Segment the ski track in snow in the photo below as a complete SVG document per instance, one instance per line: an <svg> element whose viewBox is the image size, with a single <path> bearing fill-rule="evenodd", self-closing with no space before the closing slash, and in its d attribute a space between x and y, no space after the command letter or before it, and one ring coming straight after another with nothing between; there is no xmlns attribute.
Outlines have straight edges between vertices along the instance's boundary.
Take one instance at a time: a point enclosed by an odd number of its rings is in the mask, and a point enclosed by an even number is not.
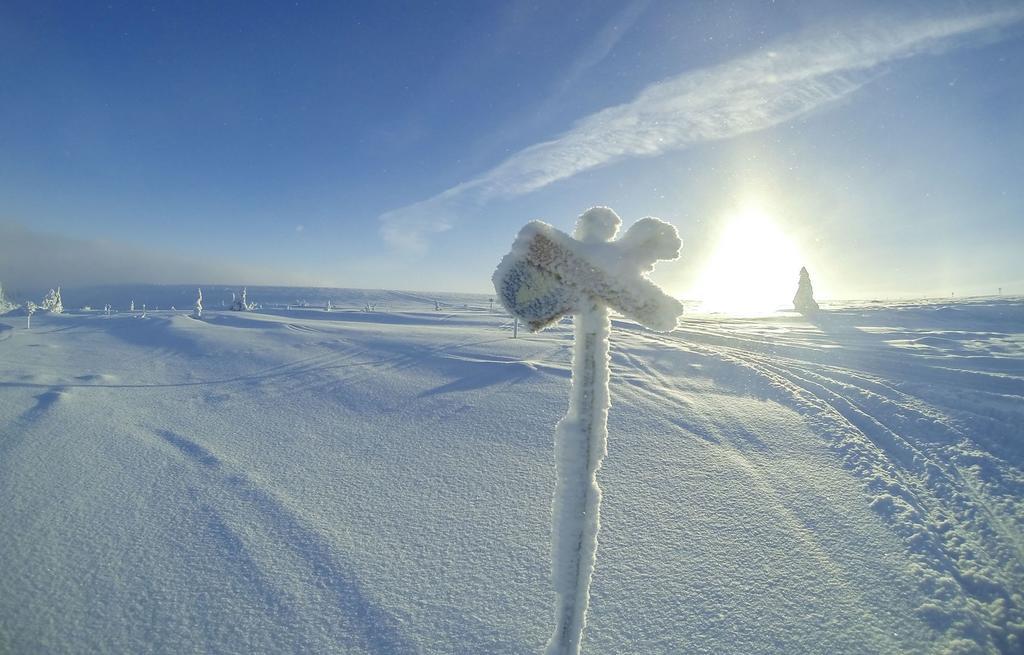
<svg viewBox="0 0 1024 655"><path fill-rule="evenodd" d="M26 332L23 317L0 318L0 651L139 650L244 652L272 647L286 652L539 652L550 630L549 535L553 430L566 405L572 328L511 340L508 317L445 296L445 312L434 312L429 294L409 294L409 312L279 311L247 316L205 309L202 321L158 311L147 316L41 315ZM674 333L659 336L622 319L612 321L609 455L599 476L605 495L585 652L828 652L1020 653L1024 617L1024 304L1004 301L838 307L809 322L789 314L766 319L686 318Z"/></svg>
<svg viewBox="0 0 1024 655"><path fill-rule="evenodd" d="M781 402L797 407L833 445L874 496L872 505L906 541L909 554L922 569L922 589L931 601L918 608L924 617L952 640L1012 653L1024 643L1024 516L1019 505L1024 491L1019 442L1010 445L1018 457L1009 462L972 441L970 428L960 427L956 415L926 396L929 391L954 395L965 388L994 397L1024 398L1024 368L1017 362L1015 377L993 376L987 373L943 370L939 376L960 384L948 390L926 382L912 393L904 390L918 374L924 380L934 380L935 376L910 367L941 367L943 363L886 365L880 374L800 358L807 345L770 332L759 334L755 323L749 325L753 334L738 336L728 325L712 322L688 322L669 337L637 332L639 340L686 349L745 369L766 385L766 391ZM1024 438L1024 412L1017 411L1016 438Z"/></svg>

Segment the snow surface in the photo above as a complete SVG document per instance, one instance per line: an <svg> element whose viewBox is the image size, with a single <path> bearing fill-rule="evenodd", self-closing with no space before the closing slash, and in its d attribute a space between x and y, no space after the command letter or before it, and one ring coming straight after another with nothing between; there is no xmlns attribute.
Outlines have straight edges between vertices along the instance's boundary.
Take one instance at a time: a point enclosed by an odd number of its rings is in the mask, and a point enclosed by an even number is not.
<svg viewBox="0 0 1024 655"><path fill-rule="evenodd" d="M370 293L333 291L336 311L284 309L232 314L207 303L202 321L179 312L37 314L28 332L22 316L0 317L0 652L168 652L524 653L541 651L552 628L549 537L553 487L552 428L566 410L572 329L566 320L544 333L512 339L508 315L488 311L487 298L391 293L380 295L377 312L360 311ZM766 318L685 317L671 334L654 334L626 320L613 319L608 454L599 475L603 491L601 533L583 647L586 653L1016 653L1024 635L1024 299L1014 298L827 307L809 319L789 312ZM79 298L64 290L72 306L125 301ZM249 289L266 307L272 298Z"/></svg>

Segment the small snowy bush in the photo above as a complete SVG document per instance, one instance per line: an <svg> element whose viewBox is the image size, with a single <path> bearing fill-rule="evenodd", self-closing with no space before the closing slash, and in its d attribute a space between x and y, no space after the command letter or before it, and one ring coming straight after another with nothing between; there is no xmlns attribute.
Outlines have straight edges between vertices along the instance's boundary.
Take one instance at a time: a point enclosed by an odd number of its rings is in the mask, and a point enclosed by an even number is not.
<svg viewBox="0 0 1024 655"><path fill-rule="evenodd" d="M7 300L4 294L3 289L2 283L0 283L0 314L6 313L16 308L15 304Z"/></svg>
<svg viewBox="0 0 1024 655"><path fill-rule="evenodd" d="M59 285L56 290L51 288L43 300L40 308L51 313L56 314L63 313L63 308L61 296L61 289Z"/></svg>
<svg viewBox="0 0 1024 655"><path fill-rule="evenodd" d="M230 309L233 311L253 311L256 307L255 303L249 303L247 300L247 288L243 287L238 297L233 294L233 301Z"/></svg>

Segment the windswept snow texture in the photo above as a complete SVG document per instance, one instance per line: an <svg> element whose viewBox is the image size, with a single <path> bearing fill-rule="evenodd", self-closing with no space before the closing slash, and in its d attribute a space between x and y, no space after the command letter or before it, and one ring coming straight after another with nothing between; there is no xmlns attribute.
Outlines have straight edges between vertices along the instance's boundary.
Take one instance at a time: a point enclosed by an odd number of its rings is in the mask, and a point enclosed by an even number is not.
<svg viewBox="0 0 1024 655"><path fill-rule="evenodd" d="M550 500L553 492L552 427L565 412L572 341L569 324L513 340L508 316L488 310L487 298L445 299L437 312L432 297L387 295L386 311L357 311L366 301L334 292L336 311L281 309L235 314L207 304L201 321L179 312L37 314L28 332L22 316L0 317L0 652L153 652L536 653L545 647L555 602L549 579ZM1018 298L829 307L808 318L790 312L763 319L685 316L672 334L655 334L622 319L613 319L608 453L601 470L601 529L583 650L593 653L1020 653L1024 620L1024 301ZM64 289L68 306L86 304Z"/></svg>

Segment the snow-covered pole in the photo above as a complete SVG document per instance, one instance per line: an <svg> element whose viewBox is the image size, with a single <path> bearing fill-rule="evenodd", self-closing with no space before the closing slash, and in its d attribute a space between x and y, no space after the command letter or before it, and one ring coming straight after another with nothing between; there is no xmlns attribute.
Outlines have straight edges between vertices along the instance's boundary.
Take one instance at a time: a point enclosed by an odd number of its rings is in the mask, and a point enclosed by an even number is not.
<svg viewBox="0 0 1024 655"><path fill-rule="evenodd" d="M567 414L558 424L555 435L556 488L552 508L552 576L556 594L555 630L547 646L546 655L577 655L580 651L589 598L589 589L596 558L601 492L596 476L607 450L607 416L609 405L609 307L653 329L663 331L673 330L683 305L667 295L645 277L657 260L677 258L682 244L673 226L658 219L646 218L636 223L617 241L612 242L621 221L614 211L603 206L587 210L578 220L574 238L536 220L525 226L492 277L502 303L516 319L523 318L532 331L540 330L570 313L575 314L571 396Z"/></svg>
<svg viewBox="0 0 1024 655"><path fill-rule="evenodd" d="M29 301L26 305L27 317L26 329L30 331L31 325L31 317L35 312L37 308L34 302Z"/></svg>
<svg viewBox="0 0 1024 655"><path fill-rule="evenodd" d="M568 411L556 428L555 439L556 486L552 509L552 574L556 593L555 630L546 650L547 655L575 655L580 652L589 598L589 588L596 560L597 534L599 529L601 492L596 475L607 452L607 416L609 405L608 383L609 379L608 354L610 325L607 308L600 302L595 302L575 314L574 335L575 339L572 372L572 386Z"/></svg>

